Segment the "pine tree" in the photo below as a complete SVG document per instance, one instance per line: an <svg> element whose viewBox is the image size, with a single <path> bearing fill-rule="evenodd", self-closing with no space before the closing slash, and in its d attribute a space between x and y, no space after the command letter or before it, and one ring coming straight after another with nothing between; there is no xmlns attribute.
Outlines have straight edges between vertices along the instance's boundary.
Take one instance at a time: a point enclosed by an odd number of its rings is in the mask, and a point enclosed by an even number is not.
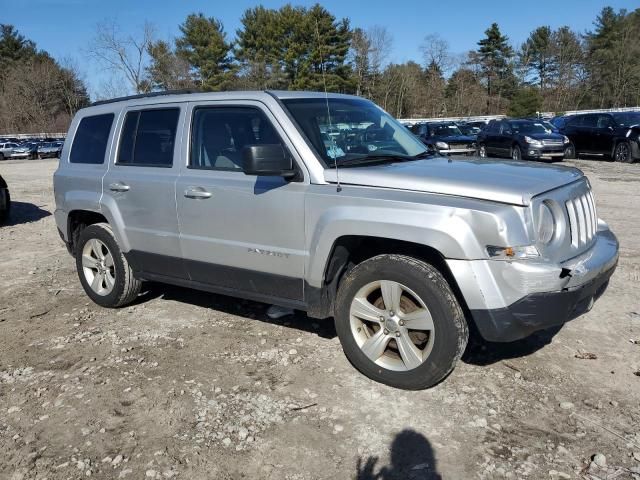
<svg viewBox="0 0 640 480"><path fill-rule="evenodd" d="M180 27L182 36L176 39L176 53L188 61L193 68L197 81L204 90L222 90L228 88L233 75L233 66L230 54L233 45L226 41L226 36L222 22L212 17L206 18L203 13L189 15Z"/></svg>

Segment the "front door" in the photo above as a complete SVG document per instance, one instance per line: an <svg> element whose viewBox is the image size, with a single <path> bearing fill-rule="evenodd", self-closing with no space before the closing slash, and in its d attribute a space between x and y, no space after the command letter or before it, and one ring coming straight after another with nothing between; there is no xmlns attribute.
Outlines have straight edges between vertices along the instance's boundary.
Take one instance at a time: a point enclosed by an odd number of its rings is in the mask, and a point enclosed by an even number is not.
<svg viewBox="0 0 640 480"><path fill-rule="evenodd" d="M285 299L289 301L302 301L305 256L304 197L307 186L301 173L300 180L288 181L280 177L261 177L245 175L242 166L242 151L245 146L260 144L282 144L286 151L293 152L292 146L270 112L258 102L229 103L210 102L190 105L190 143L185 152L186 164L182 168L176 188L181 247L191 281L215 286L231 294L240 292L244 295L266 300Z"/></svg>
<svg viewBox="0 0 640 480"><path fill-rule="evenodd" d="M187 278L181 258L175 194L175 184L179 169L178 162L173 159L179 157L179 137L175 136L182 122L180 105L163 105L150 108L132 108L125 112L119 140L114 159L103 179L103 196L101 201L117 217L114 221L121 222L125 236L121 246L134 270L172 277Z"/></svg>

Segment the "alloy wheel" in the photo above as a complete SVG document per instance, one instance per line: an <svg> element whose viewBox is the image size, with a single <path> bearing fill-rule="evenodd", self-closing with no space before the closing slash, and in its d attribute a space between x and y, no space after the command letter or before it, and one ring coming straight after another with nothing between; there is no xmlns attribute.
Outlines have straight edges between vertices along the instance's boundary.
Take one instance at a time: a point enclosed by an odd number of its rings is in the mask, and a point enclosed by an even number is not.
<svg viewBox="0 0 640 480"><path fill-rule="evenodd" d="M435 330L432 316L424 301L414 292L407 287L397 282L388 280L380 280L368 284L361 288L352 300L350 311L350 320L351 332L359 348L371 361L384 368L396 371L407 371L418 367L426 361L433 347Z"/></svg>
<svg viewBox="0 0 640 480"><path fill-rule="evenodd" d="M86 243L82 252L82 267L85 278L92 291L99 295L104 296L109 295L113 290L115 283L115 269L113 257L107 246L100 240L93 238Z"/></svg>
<svg viewBox="0 0 640 480"><path fill-rule="evenodd" d="M615 156L615 160L618 162L628 162L630 157L630 153L629 146L625 143L621 143L616 147Z"/></svg>

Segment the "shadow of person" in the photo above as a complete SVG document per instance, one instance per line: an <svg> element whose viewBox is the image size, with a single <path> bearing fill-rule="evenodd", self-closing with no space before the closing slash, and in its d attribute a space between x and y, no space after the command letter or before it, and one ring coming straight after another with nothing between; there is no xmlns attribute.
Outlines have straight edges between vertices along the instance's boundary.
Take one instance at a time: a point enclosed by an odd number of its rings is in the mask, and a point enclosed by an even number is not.
<svg viewBox="0 0 640 480"><path fill-rule="evenodd" d="M461 360L466 363L481 366L491 365L500 361L514 358L525 357L532 354L550 344L557 333L562 329L563 325L558 325L545 330L538 331L523 339L512 342L502 343L485 341L480 335L475 328L471 328L469 342Z"/></svg>
<svg viewBox="0 0 640 480"><path fill-rule="evenodd" d="M16 225L34 222L51 215L51 212L43 209L34 204L25 202L11 201L9 216L5 223L0 225L0 227L5 226L14 226Z"/></svg>
<svg viewBox="0 0 640 480"><path fill-rule="evenodd" d="M378 457L369 457L364 463L362 458L358 458L355 480L443 480L437 469L437 464L431 444L425 436L411 429L405 429L396 435L391 445L390 458L390 464L382 467L376 472Z"/></svg>

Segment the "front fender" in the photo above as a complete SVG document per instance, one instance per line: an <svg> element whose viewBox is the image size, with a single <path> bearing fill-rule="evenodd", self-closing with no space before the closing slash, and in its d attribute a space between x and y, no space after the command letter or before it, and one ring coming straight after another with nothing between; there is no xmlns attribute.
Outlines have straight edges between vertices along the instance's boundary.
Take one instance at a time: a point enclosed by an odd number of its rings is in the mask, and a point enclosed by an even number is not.
<svg viewBox="0 0 640 480"><path fill-rule="evenodd" d="M388 199L341 196L310 196L307 205L307 234L309 255L305 271L307 282L314 287L322 286L325 269L334 245L341 236L356 236L386 238L428 246L439 252L445 259L486 259L486 245L525 245L530 242L525 210L521 207L456 197L416 194L386 190Z"/></svg>

